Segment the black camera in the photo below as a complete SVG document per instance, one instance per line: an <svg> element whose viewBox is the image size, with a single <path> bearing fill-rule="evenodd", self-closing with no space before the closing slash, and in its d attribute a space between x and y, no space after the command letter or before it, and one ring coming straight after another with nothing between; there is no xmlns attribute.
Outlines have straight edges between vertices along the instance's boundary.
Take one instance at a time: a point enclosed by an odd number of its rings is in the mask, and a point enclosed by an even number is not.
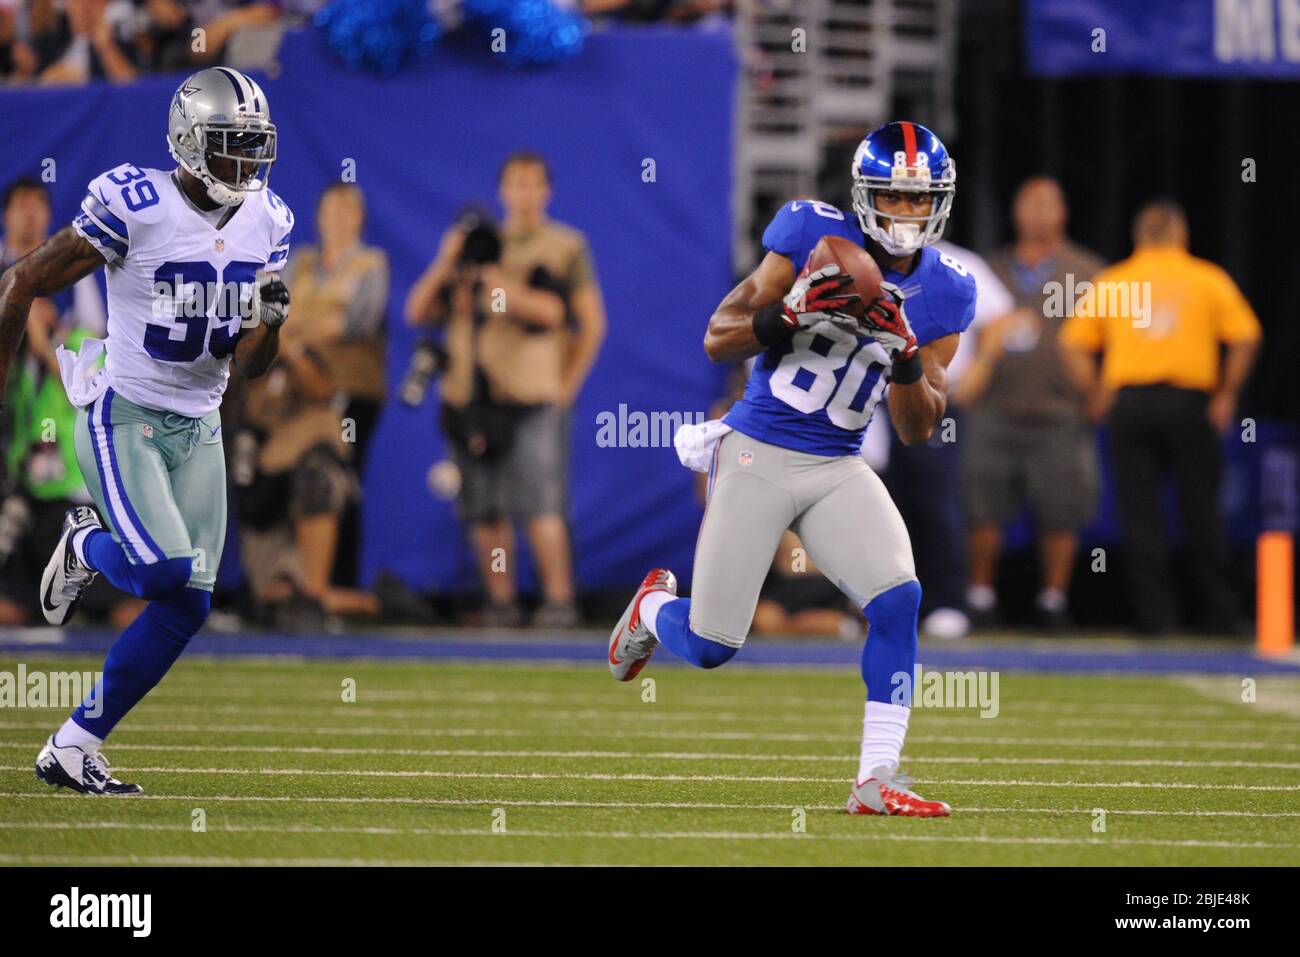
<svg viewBox="0 0 1300 957"><path fill-rule="evenodd" d="M457 221L457 226L466 233L458 262L462 266L472 266L498 263L501 257L502 247L500 232L495 221L487 212L476 207L470 207L463 211Z"/></svg>

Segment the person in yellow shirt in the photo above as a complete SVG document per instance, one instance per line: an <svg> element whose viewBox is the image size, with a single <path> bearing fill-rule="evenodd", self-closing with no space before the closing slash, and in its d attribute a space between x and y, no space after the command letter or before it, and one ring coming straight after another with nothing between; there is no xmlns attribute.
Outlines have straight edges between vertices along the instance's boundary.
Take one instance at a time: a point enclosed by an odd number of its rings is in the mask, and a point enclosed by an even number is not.
<svg viewBox="0 0 1300 957"><path fill-rule="evenodd" d="M1255 357L1261 335L1260 323L1239 289L1222 268L1189 254L1186 216L1177 204L1162 200L1145 205L1136 216L1133 231L1135 249L1131 257L1104 270L1082 288L1074 312L1061 329L1058 348L1068 376L1083 395L1092 418L1109 426L1118 515L1127 551L1128 583L1137 624L1143 632L1164 633L1177 627L1178 617L1160 500L1165 477L1172 475L1177 485L1181 534L1196 594L1202 599L1198 627L1209 632L1235 631L1235 600L1226 582L1226 541L1217 505L1221 468L1219 440L1234 424L1238 399Z"/></svg>

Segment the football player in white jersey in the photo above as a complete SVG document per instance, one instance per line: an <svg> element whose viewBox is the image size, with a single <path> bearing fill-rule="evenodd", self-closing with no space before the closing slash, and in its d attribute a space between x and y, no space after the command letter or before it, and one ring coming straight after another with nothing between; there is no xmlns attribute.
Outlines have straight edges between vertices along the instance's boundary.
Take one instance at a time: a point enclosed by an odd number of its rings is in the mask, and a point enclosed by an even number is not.
<svg viewBox="0 0 1300 957"><path fill-rule="evenodd" d="M255 82L233 69L219 67L194 73L179 87L169 106L168 143L177 168L167 171L122 164L93 179L74 221L0 277L0 397L34 297L46 296L105 266L109 312L107 340L88 340L77 355L61 349L59 359L68 396L78 409L76 445L80 468L99 510L81 506L68 511L62 538L41 579L41 603L48 622L61 626L70 619L86 585L101 573L116 587L151 602L108 651L100 684L48 741L36 760L37 779L88 794L135 794L142 788L115 780L100 749L109 732L165 674L206 619L226 529L226 486L218 410L232 359L244 376L260 376L277 357L279 327L288 314L288 291L277 275L286 261L293 215L266 184L278 150L266 96Z"/></svg>

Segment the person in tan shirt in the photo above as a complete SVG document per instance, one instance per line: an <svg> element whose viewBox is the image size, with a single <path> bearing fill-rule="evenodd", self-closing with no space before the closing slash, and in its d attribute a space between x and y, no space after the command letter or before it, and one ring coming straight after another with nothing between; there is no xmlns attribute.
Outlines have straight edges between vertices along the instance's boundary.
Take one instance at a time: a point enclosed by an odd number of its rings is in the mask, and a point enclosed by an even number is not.
<svg viewBox="0 0 1300 957"><path fill-rule="evenodd" d="M389 288L389 268L384 251L363 244L364 197L356 185L337 183L323 191L317 208L319 245L298 248L284 270L299 321L282 332L279 361L268 375L251 383L243 420L263 434L256 458L259 488L240 495L255 504L247 514L241 507L241 546L258 603L277 604L302 594L330 615L390 617L382 595L334 583L332 575L340 542L340 519L349 503L359 499L358 457L385 393L383 326ZM384 585L396 593L395 581Z"/></svg>
<svg viewBox="0 0 1300 957"><path fill-rule="evenodd" d="M572 405L596 358L606 330L604 307L585 238L576 230L547 218L552 186L544 159L535 153L515 153L504 162L499 179L499 197L505 213L498 261L465 265L466 229L455 225L444 235L437 256L407 297L406 316L410 325L445 324L448 363L440 384L441 402L455 410L486 401L514 424L495 454L481 454L452 440L452 454L461 474L459 513L468 526L490 602L483 621L491 627L521 624L514 573L514 520L524 523L538 568L545 600L532 621L539 627L564 627L576 622L570 540L566 522L568 438L567 409Z"/></svg>

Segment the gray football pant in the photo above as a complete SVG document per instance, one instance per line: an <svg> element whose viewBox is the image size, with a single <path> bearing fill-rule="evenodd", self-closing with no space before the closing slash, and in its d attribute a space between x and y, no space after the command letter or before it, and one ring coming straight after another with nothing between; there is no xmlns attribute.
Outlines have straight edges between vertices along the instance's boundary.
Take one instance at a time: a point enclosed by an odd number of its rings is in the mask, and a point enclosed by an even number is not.
<svg viewBox="0 0 1300 957"><path fill-rule="evenodd" d="M696 546L690 612L690 628L702 637L736 648L742 646L751 626L760 591L784 531L789 528L798 535L810 559L859 608L890 588L917 579L907 529L883 483L859 456L826 457L780 448L734 431L723 437L715 453L710 494Z"/></svg>

